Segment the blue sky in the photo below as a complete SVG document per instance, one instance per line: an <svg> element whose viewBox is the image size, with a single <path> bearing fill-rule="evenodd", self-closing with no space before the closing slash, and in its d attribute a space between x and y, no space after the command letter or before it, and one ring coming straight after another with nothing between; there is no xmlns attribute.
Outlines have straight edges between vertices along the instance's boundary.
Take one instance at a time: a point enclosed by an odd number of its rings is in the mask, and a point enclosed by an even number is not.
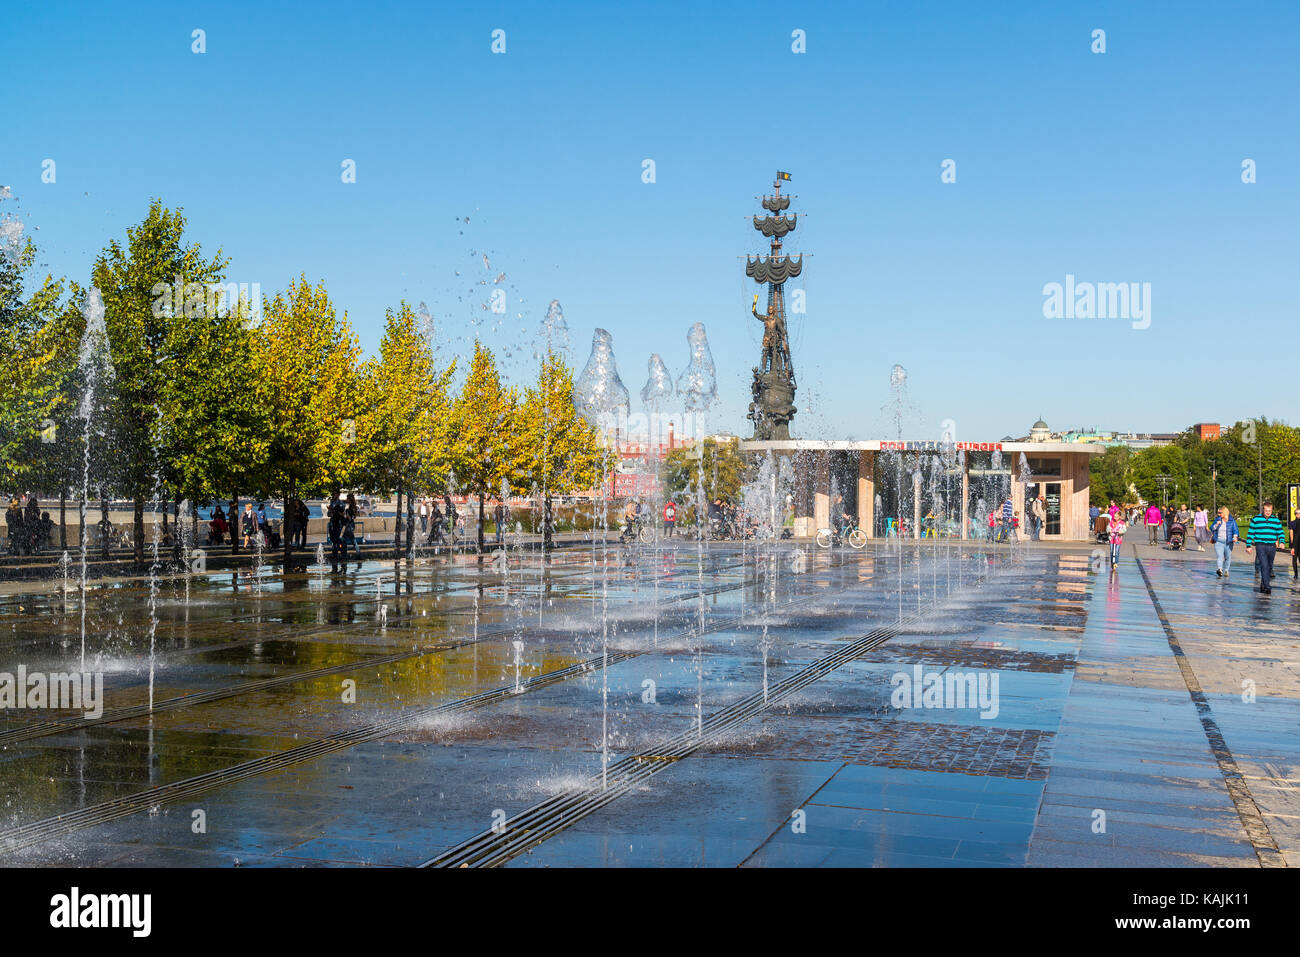
<svg viewBox="0 0 1300 957"><path fill-rule="evenodd" d="M276 291L300 273L324 281L369 350L377 345L384 308L402 299L427 302L452 353L478 334L495 346L516 382L532 376L531 340L551 299L562 302L581 370L595 326L608 329L636 411L649 353L660 351L675 377L686 366L688 326L705 323L718 369L720 402L710 424L741 433L761 335L740 256L766 248L748 222L777 169L790 170L799 226L785 248L811 253L802 280L808 311L791 324L798 389L797 436L888 438L889 367L909 369L909 437L937 438L945 418L969 441L1023 434L1039 415L1053 425L1164 431L1261 414L1299 421L1294 383L1300 207L1298 4L977 4L225 3L11 5L0 41L6 103L0 171L50 270L85 281L97 250L143 217L151 196L186 210L192 238L231 257L229 278ZM1079 281L1151 283L1151 326L1136 330L1125 319L1044 319L1042 286L1070 274ZM1222 342L1243 370L1243 350L1260 347L1277 363L1273 379L1218 374L1212 356ZM501 271L509 311L498 317L481 307ZM340 182L342 160L356 160L357 183ZM191 53L193 29L206 30L206 54ZM44 159L57 161L56 183L40 182ZM1093 29L1106 30L1106 53L1091 53ZM1241 162L1257 163L1257 183L1241 183ZM943 160L956 161L957 182L940 182ZM792 53L792 30L805 30L807 53ZM506 54L489 50L496 28L506 30ZM645 158L656 161L656 183L641 182Z"/></svg>

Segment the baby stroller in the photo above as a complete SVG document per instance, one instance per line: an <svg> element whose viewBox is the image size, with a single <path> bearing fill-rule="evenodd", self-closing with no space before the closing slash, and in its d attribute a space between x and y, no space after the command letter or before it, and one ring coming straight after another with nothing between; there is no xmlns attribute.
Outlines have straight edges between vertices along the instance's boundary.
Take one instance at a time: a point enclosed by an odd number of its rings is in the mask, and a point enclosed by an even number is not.
<svg viewBox="0 0 1300 957"><path fill-rule="evenodd" d="M1168 547L1172 550L1177 550L1183 548L1185 537L1185 527L1183 523L1175 521L1171 524L1168 535Z"/></svg>
<svg viewBox="0 0 1300 957"><path fill-rule="evenodd" d="M1099 544L1109 544L1109 534L1110 516L1105 513L1098 515L1094 522L1095 542Z"/></svg>

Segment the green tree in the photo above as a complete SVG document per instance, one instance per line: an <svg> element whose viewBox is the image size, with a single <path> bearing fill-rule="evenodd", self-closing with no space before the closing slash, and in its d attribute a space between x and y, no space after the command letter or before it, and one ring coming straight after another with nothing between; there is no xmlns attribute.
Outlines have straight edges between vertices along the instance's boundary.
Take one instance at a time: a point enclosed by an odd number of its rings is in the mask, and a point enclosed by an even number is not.
<svg viewBox="0 0 1300 957"><path fill-rule="evenodd" d="M1163 504L1166 490L1171 504L1178 500L1185 500L1188 493L1186 473L1186 460L1183 450L1175 445L1145 447L1132 456L1129 471L1129 480L1145 501ZM1168 476L1169 480L1163 488L1158 478L1161 474Z"/></svg>
<svg viewBox="0 0 1300 957"><path fill-rule="evenodd" d="M1127 445L1108 446L1101 456L1092 456L1089 464L1090 474L1090 504L1105 508L1112 500L1118 503L1126 503L1129 499L1128 472L1132 459L1132 451Z"/></svg>
<svg viewBox="0 0 1300 957"><path fill-rule="evenodd" d="M710 501L720 498L736 501L745 480L747 464L736 443L706 438L702 442L673 449L665 456L663 466L663 480L668 496L679 501L692 501L695 491L702 481L705 498Z"/></svg>
<svg viewBox="0 0 1300 957"><path fill-rule="evenodd" d="M64 283L47 274L30 294L27 290L37 251L33 241L16 238L0 243L0 371L0 468L0 488L16 489L24 483L46 490L65 487L72 455L69 446L77 432L69 427L76 411L76 347L83 321L64 298ZM3 221L20 237L13 217L6 216Z"/></svg>
<svg viewBox="0 0 1300 957"><path fill-rule="evenodd" d="M220 254L205 260L198 245L184 243L185 220L180 210L170 211L155 198L143 223L128 229L126 246L113 239L95 261L91 278L103 299L107 334L114 365L115 388L111 427L118 466L117 488L134 502L133 540L137 565L144 563L144 501L158 494L167 474L164 465L177 459L187 437L166 420L185 400L188 358L184 351L190 339L189 326L206 322L202 306L208 285L220 282L227 262ZM171 293L179 287L184 302L174 301Z"/></svg>

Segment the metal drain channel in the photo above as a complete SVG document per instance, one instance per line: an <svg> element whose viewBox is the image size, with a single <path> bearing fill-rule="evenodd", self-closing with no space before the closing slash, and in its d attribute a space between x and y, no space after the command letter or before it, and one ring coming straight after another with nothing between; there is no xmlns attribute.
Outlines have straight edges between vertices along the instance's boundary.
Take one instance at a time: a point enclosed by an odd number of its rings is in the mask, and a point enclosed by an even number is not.
<svg viewBox="0 0 1300 957"><path fill-rule="evenodd" d="M88 827L92 827L260 775L281 770L361 744L397 734L430 717L466 711L558 683L653 652L654 646L643 650L608 653L581 661L565 668L521 681L518 690L513 684L436 706L415 710L373 724L338 733L305 745L132 794L127 796L0 831L0 850L13 851L39 844ZM707 634L743 624L738 615L669 637L679 639ZM861 583L856 581L838 591L844 591ZM777 684L780 689L798 675ZM613 767L623 767L629 759L623 759ZM832 568L845 567L848 563L843 560ZM708 718L711 729L716 716ZM795 583L804 576L791 576Z"/></svg>
<svg viewBox="0 0 1300 957"><path fill-rule="evenodd" d="M606 780L616 775L618 779L601 788L601 775L592 776L587 789L546 800L506 821L499 832L489 829L419 866L424 867L495 867L538 845L611 802L644 781L793 694L896 635L900 628L921 618L914 615L904 621L876 629L769 688L766 701L761 690L703 720L699 734L693 729L650 751L620 759L606 769Z"/></svg>
<svg viewBox="0 0 1300 957"><path fill-rule="evenodd" d="M367 742L384 738L406 730L431 717L471 710L498 701L543 688L638 657L656 649L648 648L643 650L614 652L589 658L570 666L521 681L518 688L512 684L432 707L414 710L386 720L329 736L312 743L164 785L121 798L16 827L0 832L0 849L16 850L52 839L82 828L94 826L252 777L279 770ZM727 629L740 623L737 617L714 622L700 632L693 630L669 637L678 639Z"/></svg>

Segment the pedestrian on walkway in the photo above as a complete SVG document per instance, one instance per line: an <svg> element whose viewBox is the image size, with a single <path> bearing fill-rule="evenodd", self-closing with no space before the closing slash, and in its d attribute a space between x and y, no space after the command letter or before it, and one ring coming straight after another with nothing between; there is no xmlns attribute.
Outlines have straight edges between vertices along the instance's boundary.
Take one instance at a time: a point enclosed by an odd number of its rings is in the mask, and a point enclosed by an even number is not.
<svg viewBox="0 0 1300 957"><path fill-rule="evenodd" d="M1300 577L1300 510L1298 510L1289 524L1291 539L1291 546L1290 550L1292 558L1293 572L1293 579Z"/></svg>
<svg viewBox="0 0 1300 957"><path fill-rule="evenodd" d="M1035 542L1039 540L1045 523L1046 517L1045 500L1044 496L1040 495L1034 499L1031 506L1032 523L1032 538Z"/></svg>
<svg viewBox="0 0 1300 957"><path fill-rule="evenodd" d="M343 544L343 529L346 522L346 516L343 505L338 499L334 498L330 501L328 509L327 538L331 544L331 561L337 561L341 550L344 563L347 559L345 548Z"/></svg>
<svg viewBox="0 0 1300 957"><path fill-rule="evenodd" d="M1239 539L1239 530L1237 522L1225 505L1218 508L1218 517L1211 528L1210 533L1216 554L1216 576L1228 578L1231 564L1232 549Z"/></svg>
<svg viewBox="0 0 1300 957"><path fill-rule="evenodd" d="M1256 549L1260 578L1260 594L1271 594L1271 581L1276 548L1280 544L1285 547L1286 539L1285 529L1279 519L1273 515L1273 507L1271 502L1265 502L1262 507L1261 514L1251 519L1248 529L1246 549Z"/></svg>
<svg viewBox="0 0 1300 957"><path fill-rule="evenodd" d="M1118 564L1124 536L1128 527L1121 514L1109 523L1109 536L1111 565L1115 566Z"/></svg>
<svg viewBox="0 0 1300 957"><path fill-rule="evenodd" d="M1151 503L1146 510L1145 516L1145 520L1148 532L1149 546L1155 546L1158 541L1158 530L1163 522L1163 518L1160 507L1153 503Z"/></svg>
<svg viewBox="0 0 1300 957"><path fill-rule="evenodd" d="M241 518L241 529L243 537L243 545L246 549L250 547L250 543L260 543L259 523L251 502L246 502L244 512Z"/></svg>
<svg viewBox="0 0 1300 957"><path fill-rule="evenodd" d="M1204 544L1210 540L1208 521L1208 514L1202 504L1198 504L1193 515L1193 529L1198 551L1204 551Z"/></svg>
<svg viewBox="0 0 1300 957"><path fill-rule="evenodd" d="M670 499L665 502L663 513L663 519L666 538L672 538L674 534L676 515L676 507L674 502Z"/></svg>
<svg viewBox="0 0 1300 957"><path fill-rule="evenodd" d="M428 537L427 541L432 544L440 544L444 539L444 516L436 500L433 500L430 505Z"/></svg>
<svg viewBox="0 0 1300 957"><path fill-rule="evenodd" d="M507 516L507 509L504 502L499 499L494 509L495 541L496 545L501 545L503 541L504 528Z"/></svg>

